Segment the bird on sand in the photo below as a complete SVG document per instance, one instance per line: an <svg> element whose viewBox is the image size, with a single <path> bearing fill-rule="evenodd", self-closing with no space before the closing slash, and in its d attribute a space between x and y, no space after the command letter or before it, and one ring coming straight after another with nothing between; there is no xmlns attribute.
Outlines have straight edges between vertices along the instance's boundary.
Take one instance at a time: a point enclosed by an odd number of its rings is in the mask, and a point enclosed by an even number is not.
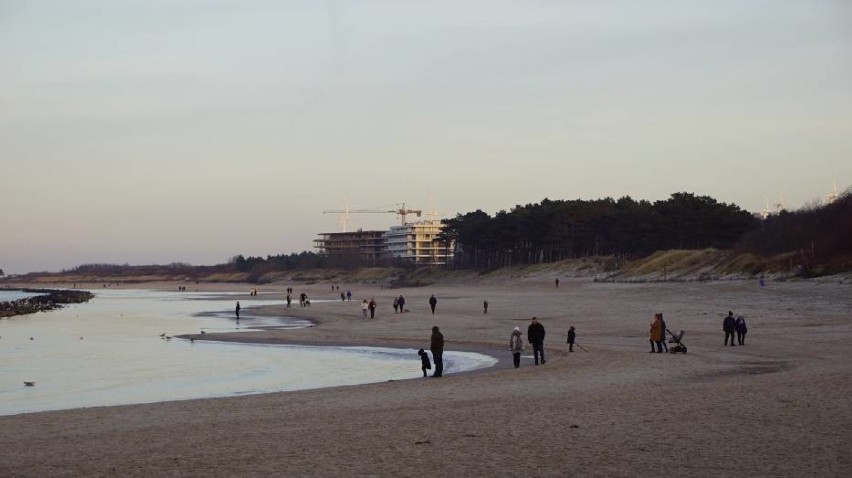
<svg viewBox="0 0 852 478"><path fill-rule="evenodd" d="M31 387L35 385L35 382L33 381L25 381L23 382L25 386Z"/></svg>

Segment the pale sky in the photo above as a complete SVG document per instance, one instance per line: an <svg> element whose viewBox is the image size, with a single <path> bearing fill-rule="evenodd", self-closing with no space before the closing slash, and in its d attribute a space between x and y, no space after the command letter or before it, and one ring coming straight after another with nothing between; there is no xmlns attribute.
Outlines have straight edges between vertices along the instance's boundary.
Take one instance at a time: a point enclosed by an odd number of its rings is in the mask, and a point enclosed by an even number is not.
<svg viewBox="0 0 852 478"><path fill-rule="evenodd" d="M680 191L704 194L757 212L782 197L789 210L825 197L835 180L839 190L852 185L852 2L843 0L757 1L404 1L0 0L0 266L7 274L68 268L84 263L220 263L237 254L262 256L311 250L318 233L340 231L339 215L321 212L345 207L391 209L397 203L450 216L479 209L489 213L543 200L631 196L656 201ZM385 229L398 221L394 214L352 214L350 228Z"/></svg>

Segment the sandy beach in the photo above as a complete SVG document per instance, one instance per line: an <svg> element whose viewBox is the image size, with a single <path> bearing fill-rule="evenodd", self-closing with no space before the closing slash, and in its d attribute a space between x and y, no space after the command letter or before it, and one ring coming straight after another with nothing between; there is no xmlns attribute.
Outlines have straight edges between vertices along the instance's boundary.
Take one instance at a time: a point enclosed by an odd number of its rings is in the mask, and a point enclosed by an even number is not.
<svg viewBox="0 0 852 478"><path fill-rule="evenodd" d="M496 367L480 372L375 384L239 397L59 411L0 417L0 476L590 476L852 476L852 408L850 402L852 367L852 286L824 281L769 282L763 289L755 281L631 284L595 283L588 279L563 279L557 290L550 277L518 282L448 284L411 289L388 289L340 283L340 291L353 290L352 302L320 302L306 308L269 306L260 311L272 315L291 315L312 319L317 327L205 337L224 340L428 347L431 326L440 326L448 350L477 350L502 359ZM512 368L507 340L514 325L525 329L535 314L546 328L547 365L535 367L526 356L517 370ZM648 324L655 311L664 313L669 330L685 330L689 354L649 354ZM749 328L745 347L723 347L721 322L728 309L747 317ZM290 285L314 298L335 298L329 284ZM359 301L375 297L379 304L376 320L362 319ZM578 343L586 349L568 353L565 332L574 324ZM198 290L249 291L253 285L201 285ZM403 293L410 313L394 314L391 300ZM285 284L258 286L258 291L283 295ZM432 293L439 299L433 316L426 302ZM176 288L178 284L149 284L153 287ZM419 358L412 356L411 367L419 370ZM483 300L489 301L488 315L483 314Z"/></svg>

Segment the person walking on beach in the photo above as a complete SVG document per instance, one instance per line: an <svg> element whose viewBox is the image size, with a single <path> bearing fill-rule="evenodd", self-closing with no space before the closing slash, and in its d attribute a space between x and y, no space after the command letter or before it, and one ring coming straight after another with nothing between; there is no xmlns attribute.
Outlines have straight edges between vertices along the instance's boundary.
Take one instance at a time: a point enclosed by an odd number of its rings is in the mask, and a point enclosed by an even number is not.
<svg viewBox="0 0 852 478"><path fill-rule="evenodd" d="M728 315L724 318L723 323L723 330L725 334L725 340L724 342L725 346L728 346L728 340L730 337L730 346L735 346L734 341L734 334L736 330L736 321L732 311L729 311Z"/></svg>
<svg viewBox="0 0 852 478"><path fill-rule="evenodd" d="M347 290L346 294L347 298L347 301L351 301L352 294L350 290Z"/></svg>
<svg viewBox="0 0 852 478"><path fill-rule="evenodd" d="M432 333L430 343L430 347L435 365L435 369L432 377L441 377L443 370L443 362L442 357L444 345L444 338L437 326L432 326Z"/></svg>
<svg viewBox="0 0 852 478"><path fill-rule="evenodd" d="M524 350L522 338L522 334L520 328L516 326L510 336L509 349L513 356L513 363L515 368L519 368L521 352Z"/></svg>
<svg viewBox="0 0 852 478"><path fill-rule="evenodd" d="M287 308L291 308L291 304L292 300L290 293L288 293L286 297L286 306Z"/></svg>
<svg viewBox="0 0 852 478"><path fill-rule="evenodd" d="M574 326L570 326L568 331L567 338L567 343L569 346L569 352L573 352L573 346L575 342L576 338L575 328Z"/></svg>
<svg viewBox="0 0 852 478"><path fill-rule="evenodd" d="M655 352L655 344L657 348L656 351L658 353L662 353L662 346L660 342L661 338L661 319L660 314L655 314L651 322L649 335L649 339L651 346L650 354Z"/></svg>
<svg viewBox="0 0 852 478"><path fill-rule="evenodd" d="M487 315L488 311L488 305L489 305L487 300L483 301L483 313Z"/></svg>
<svg viewBox="0 0 852 478"><path fill-rule="evenodd" d="M241 309L239 301L237 301L236 304L235 310L236 320L239 321L240 317L240 309Z"/></svg>
<svg viewBox="0 0 852 478"><path fill-rule="evenodd" d="M361 304L361 308L364 319L365 317L366 319L367 315L369 305L367 300L365 299L364 298Z"/></svg>
<svg viewBox="0 0 852 478"><path fill-rule="evenodd" d="M398 302L399 312L401 313L405 312L404 305L405 305L405 301L404 297L400 294L398 298Z"/></svg>
<svg viewBox="0 0 852 478"><path fill-rule="evenodd" d="M395 297L393 301L393 306L395 314L396 313L398 312L399 301L398 297Z"/></svg>
<svg viewBox="0 0 852 478"><path fill-rule="evenodd" d="M375 318L375 311L377 307L377 303L376 303L375 299L371 299L368 306L370 313L370 318L373 319Z"/></svg>
<svg viewBox="0 0 852 478"><path fill-rule="evenodd" d="M532 317L530 325L528 327L528 341L533 347L535 365L539 365L539 360L542 365L546 363L545 361L544 348L543 344L545 337L545 329L541 323L539 323L537 317Z"/></svg>
<svg viewBox="0 0 852 478"><path fill-rule="evenodd" d="M743 346L744 342L745 336L748 330L747 329L746 322L743 316L738 316L735 322L735 328L737 336L737 341L738 345Z"/></svg>
<svg viewBox="0 0 852 478"><path fill-rule="evenodd" d="M431 364L430 359L427 353L422 348L418 350L418 354L421 359L421 365L423 377L427 377L427 370L431 369Z"/></svg>
<svg viewBox="0 0 852 478"><path fill-rule="evenodd" d="M668 353L668 349L666 341L666 323L663 317L663 313L659 313L660 323L660 327L661 339L658 345L658 349L661 346L664 352Z"/></svg>
<svg viewBox="0 0 852 478"><path fill-rule="evenodd" d="M429 304L431 309L432 314L434 315L437 302L437 300L433 293L430 298L429 300Z"/></svg>
<svg viewBox="0 0 852 478"><path fill-rule="evenodd" d="M558 288L559 288L559 284L560 282L559 278L556 278L555 281L555 287Z"/></svg>

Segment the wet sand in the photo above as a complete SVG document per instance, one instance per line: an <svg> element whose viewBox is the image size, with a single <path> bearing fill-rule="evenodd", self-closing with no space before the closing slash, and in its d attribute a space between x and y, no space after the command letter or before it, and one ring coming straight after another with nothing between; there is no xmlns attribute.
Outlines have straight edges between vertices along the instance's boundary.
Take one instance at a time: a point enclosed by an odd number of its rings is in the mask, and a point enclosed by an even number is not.
<svg viewBox="0 0 852 478"><path fill-rule="evenodd" d="M299 308L268 307L265 313L311 318L318 326L306 329L240 333L238 339L318 344L396 345L428 348L430 328L437 324L445 335L446 349L486 351L504 360L497 367L478 373L317 390L227 398L73 410L0 417L0 476L354 476L436 476L654 476L670 474L697 476L852 476L852 408L849 401L852 390L852 286L825 282L777 282L760 289L755 282L628 284L596 284L587 279L563 280L557 290L550 277L518 283L460 284L393 290L341 284L342 292L351 286L353 302L341 302L327 284L293 287L315 299L337 297L337 301ZM525 330L530 316L537 315L547 330L547 365L535 367L526 356L518 370L507 365L509 333L516 324ZM688 355L648 354L648 324L654 312L663 312L670 330L684 329ZM745 347L722 347L721 319L730 310L747 317L749 328ZM376 320L362 319L359 301L373 297L380 303ZM577 342L589 351L567 352L566 333L570 324L577 328ZM390 298L403 293L409 313L394 315ZM257 287L262 296L283 297L284 285ZM200 290L251 290L247 285L198 286ZM439 300L436 315L430 314L427 299L433 292ZM489 314L482 314L482 300L489 300ZM156 284L172 290L177 284ZM411 367L420 368L415 355Z"/></svg>

